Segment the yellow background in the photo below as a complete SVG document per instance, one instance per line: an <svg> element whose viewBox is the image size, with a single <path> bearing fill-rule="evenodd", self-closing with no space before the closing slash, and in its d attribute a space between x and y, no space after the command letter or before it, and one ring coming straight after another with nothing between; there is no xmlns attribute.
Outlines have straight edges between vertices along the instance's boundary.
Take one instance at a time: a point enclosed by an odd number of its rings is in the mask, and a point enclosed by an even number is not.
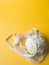
<svg viewBox="0 0 49 65"><path fill-rule="evenodd" d="M35 27L37 27L42 34L44 35L47 40L48 43L47 43L49 46L49 0L0 0L0 65L49 65L49 52L43 61L42 63L38 64L31 63L27 61L24 57L18 56L20 55L10 49L7 45L6 46L5 39L6 35L12 32L17 33L23 33L27 32L30 28Z"/></svg>

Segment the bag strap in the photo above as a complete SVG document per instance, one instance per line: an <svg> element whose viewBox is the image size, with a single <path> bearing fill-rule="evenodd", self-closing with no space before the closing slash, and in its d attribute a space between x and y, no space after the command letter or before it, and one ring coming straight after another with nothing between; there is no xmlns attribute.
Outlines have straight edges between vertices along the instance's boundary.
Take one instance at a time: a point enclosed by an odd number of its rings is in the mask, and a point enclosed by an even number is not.
<svg viewBox="0 0 49 65"><path fill-rule="evenodd" d="M10 44L9 39L12 35L13 37L13 33L9 33L11 34L8 34L5 40L6 40L6 44L12 49L15 48Z"/></svg>

